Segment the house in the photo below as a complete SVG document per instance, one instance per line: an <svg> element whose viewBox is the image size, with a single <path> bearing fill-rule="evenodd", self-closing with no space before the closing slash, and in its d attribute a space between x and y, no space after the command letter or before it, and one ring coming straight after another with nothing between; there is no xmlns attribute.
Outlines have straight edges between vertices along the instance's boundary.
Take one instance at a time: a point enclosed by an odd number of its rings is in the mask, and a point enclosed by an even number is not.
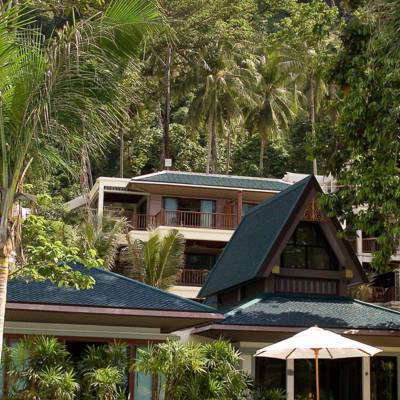
<svg viewBox="0 0 400 400"><path fill-rule="evenodd" d="M192 337L214 339L222 336L233 342L243 354L243 365L255 378L257 383L268 388L279 387L287 390L289 400L293 400L295 395L305 399L314 391L310 371L313 367L312 360L289 360L285 361L253 357L256 350L314 325L329 329L383 349L383 353L372 359L321 360L321 398L336 400L399 399L400 393L398 388L400 365L400 312L356 300L349 296L349 288L365 283L367 279L360 263L349 243L339 238L337 234L341 227L337 220L330 218L319 209L316 200L322 191L316 179L312 175L300 181L254 208L242 220L208 277L199 294L205 302L224 314L224 319L192 330Z"/></svg>
<svg viewBox="0 0 400 400"><path fill-rule="evenodd" d="M215 321L223 318L215 310L205 305L168 293L114 273L94 268L90 270L78 265L74 267L82 273L91 275L96 283L92 289L80 290L59 287L48 282L26 282L22 280L11 280L8 285L4 339L7 346L12 346L22 337L28 335L49 335L57 337L65 343L70 353L77 356L87 344L112 342L116 339L127 344L131 359L134 359L138 348L146 348L150 345L171 338L177 338L174 331ZM154 393L156 377L130 373L127 379L130 395L132 400L151 400L156 397ZM8 393L8 377L3 370L0 376L0 398Z"/></svg>
<svg viewBox="0 0 400 400"><path fill-rule="evenodd" d="M378 304L396 309L400 309L400 247L396 253L391 256L390 265L390 271L374 277L369 284L368 290L364 290L363 296L369 301ZM368 235L359 230L356 239L350 242L357 256L365 271L372 271L371 264L374 253L378 248L377 237ZM327 176L318 175L316 178L324 193L334 193L337 189L337 182L331 175ZM288 172L281 180L293 184L305 178L308 175Z"/></svg>
<svg viewBox="0 0 400 400"><path fill-rule="evenodd" d="M67 208L72 211L87 203L95 210L99 222L106 215L117 215L125 217L129 224L130 238L146 240L148 236L147 229L155 226L163 233L177 227L186 240L185 257L185 266L177 286L170 288L173 293L189 298L196 298L199 291L207 275L224 247L229 240L241 219L251 208L291 185L278 179L231 176L171 171L163 171L128 179L99 177L87 198L80 197L67 203Z"/></svg>

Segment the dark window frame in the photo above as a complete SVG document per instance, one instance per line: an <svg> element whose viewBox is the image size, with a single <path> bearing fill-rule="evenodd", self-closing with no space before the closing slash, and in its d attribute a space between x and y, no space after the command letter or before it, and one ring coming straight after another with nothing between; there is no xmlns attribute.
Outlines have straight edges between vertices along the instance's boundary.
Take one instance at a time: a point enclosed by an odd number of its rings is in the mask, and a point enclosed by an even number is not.
<svg viewBox="0 0 400 400"><path fill-rule="evenodd" d="M309 270L332 271L338 271L340 266L338 261L321 228L318 223L312 222L301 221L296 228L288 242L280 257L280 264L282 268L305 269ZM301 249L304 254L305 259L304 266L296 266L285 264L285 252L288 247L291 247L295 249ZM320 268L313 267L310 261L311 255L308 253L314 249L321 249L325 251L329 259L329 263L328 267ZM305 226L312 227L318 239L315 243L305 243L300 241L298 237L299 236L298 229Z"/></svg>

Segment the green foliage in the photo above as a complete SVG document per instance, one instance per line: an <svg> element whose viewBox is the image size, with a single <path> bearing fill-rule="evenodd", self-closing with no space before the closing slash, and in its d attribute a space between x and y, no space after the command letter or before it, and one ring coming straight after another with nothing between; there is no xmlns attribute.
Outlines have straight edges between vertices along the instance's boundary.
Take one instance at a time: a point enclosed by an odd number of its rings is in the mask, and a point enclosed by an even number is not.
<svg viewBox="0 0 400 400"><path fill-rule="evenodd" d="M398 14L393 12L394 3L384 1L384 6L377 9L362 8L356 11L347 24L342 37L343 48L332 71L331 78L341 89L342 99L329 105L336 112L329 118L325 118L320 127L315 151L325 162L325 171L337 175L339 188L338 192L323 199L323 205L330 213L346 221L346 230L349 237L354 237L356 229L362 230L365 234L378 237L378 250L374 255L372 264L376 272L382 272L388 269L391 255L396 252L399 245L400 223L400 214L398 205L400 200L399 141L398 127L399 113L399 102L398 89L400 81L397 52L398 48L397 34Z"/></svg>
<svg viewBox="0 0 400 400"><path fill-rule="evenodd" d="M246 62L249 74L250 90L255 101L255 105L249 105L246 117L246 124L250 133L257 132L260 136L261 141L260 152L259 173L263 176L265 146L272 139L281 138L288 129L289 124L298 111L300 93L296 88L294 76L285 66L285 61L279 52L269 51L264 50L261 55L256 57L254 61L250 60Z"/></svg>
<svg viewBox="0 0 400 400"><path fill-rule="evenodd" d="M103 261L97 257L96 251L92 248L85 251L80 244L80 239L75 229L71 226L59 220L50 220L38 215L31 215L25 219L22 226L23 238L22 254L15 270L11 272L11 276L23 278L29 280L43 281L48 280L61 286L73 287L83 289L92 287L94 283L93 278L72 269L73 264L82 264L88 267L102 267Z"/></svg>
<svg viewBox="0 0 400 400"><path fill-rule="evenodd" d="M254 396L254 400L285 400L286 398L286 393L284 390L280 389L260 389L255 392Z"/></svg>
<svg viewBox="0 0 400 400"><path fill-rule="evenodd" d="M174 341L170 341L151 347L149 351L140 351L140 355L133 366L134 370L149 374L161 374L164 378L165 400L196 400L200 398L204 400L214 400L221 399L242 400L247 393L249 380L240 368L240 357L238 352L234 350L232 345L222 340L218 340L208 344L184 344Z"/></svg>
<svg viewBox="0 0 400 400"><path fill-rule="evenodd" d="M28 337L17 342L15 346L9 348L5 348L5 363L7 364L10 377L11 388L10 390L11 398L16 400L41 399L58 398L62 400L71 400L76 398L79 387L66 347L54 337Z"/></svg>
<svg viewBox="0 0 400 400"><path fill-rule="evenodd" d="M126 345L116 342L110 344L94 346L87 346L82 355L74 361L64 345L57 338L41 336L38 337L27 337L18 341L14 346L5 349L6 356L4 361L7 365L11 385L10 398L14 400L48 400L52 399L69 400L77 399L92 400L125 400L126 378L128 367L128 351Z"/></svg>
<svg viewBox="0 0 400 400"><path fill-rule="evenodd" d="M166 289L175 284L183 267L184 259L184 249L185 247L183 235L176 229L172 229L169 233L162 237L158 230L149 230L149 239L145 242L138 240L133 240L133 242L127 234L128 242L128 246L127 253L131 268L130 276L142 282L161 289Z"/></svg>

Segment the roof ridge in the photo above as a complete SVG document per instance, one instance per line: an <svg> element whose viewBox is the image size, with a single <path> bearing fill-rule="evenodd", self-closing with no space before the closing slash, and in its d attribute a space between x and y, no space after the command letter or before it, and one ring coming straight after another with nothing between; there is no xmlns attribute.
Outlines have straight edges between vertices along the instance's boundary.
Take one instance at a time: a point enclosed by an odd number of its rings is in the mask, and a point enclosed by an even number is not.
<svg viewBox="0 0 400 400"><path fill-rule="evenodd" d="M260 302L263 298L262 296L257 296L256 298L250 299L231 309L224 314L225 318L232 316L234 316L236 313L249 307Z"/></svg>
<svg viewBox="0 0 400 400"><path fill-rule="evenodd" d="M357 303L363 304L370 307L379 309L384 311L393 313L397 315L400 315L400 311L395 310L388 307L381 306L376 304L363 301L358 299L352 298L353 301Z"/></svg>
<svg viewBox="0 0 400 400"><path fill-rule="evenodd" d="M134 177L131 179L139 179L145 177L154 176L162 174L169 173L185 175L191 175L209 177L219 177L239 179L246 179L264 181L268 181L277 182L285 184L289 186L293 185L293 183L285 181L281 178L256 177L250 176L240 175L218 174L210 174L199 172L186 171L170 170L163 170L158 172Z"/></svg>
<svg viewBox="0 0 400 400"><path fill-rule="evenodd" d="M309 175L309 176L300 181L299 181L278 193L269 198L265 200L261 203L256 206L251 208L249 212L242 218L242 221L249 215L261 208L272 203L278 199L280 199L285 196L293 190L294 190L299 186L303 185L309 182L313 176L314 175Z"/></svg>
<svg viewBox="0 0 400 400"><path fill-rule="evenodd" d="M102 268L95 267L86 269L95 270L102 273L112 275L120 279L126 280L131 283L135 284L139 284L140 286L144 286L149 289L158 292L160 292L168 296L170 296L186 302L198 306L217 312L215 308L195 301L187 298L182 297L177 295L155 287L139 281L119 274L114 272L101 269ZM87 268L83 264L78 264L84 268Z"/></svg>

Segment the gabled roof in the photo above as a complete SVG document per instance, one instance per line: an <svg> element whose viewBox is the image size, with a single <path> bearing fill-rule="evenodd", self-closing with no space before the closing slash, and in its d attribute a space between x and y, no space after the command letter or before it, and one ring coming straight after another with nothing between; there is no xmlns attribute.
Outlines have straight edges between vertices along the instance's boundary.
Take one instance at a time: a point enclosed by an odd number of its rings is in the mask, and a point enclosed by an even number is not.
<svg viewBox="0 0 400 400"><path fill-rule="evenodd" d="M189 185L209 187L217 187L237 189L257 190L266 191L278 192L288 188L290 184L279 179L263 178L225 175L212 174L196 173L176 171L162 171L157 173L140 176L132 178L131 183L142 182L166 184Z"/></svg>
<svg viewBox="0 0 400 400"><path fill-rule="evenodd" d="M264 295L243 304L225 314L225 319L214 325L261 326L278 327L308 327L317 325L324 328L364 329L377 330L393 330L400 331L400 312L346 297L291 294L276 294Z"/></svg>
<svg viewBox="0 0 400 400"><path fill-rule="evenodd" d="M204 313L215 313L214 309L204 305L172 294L117 274L96 268L88 269L78 265L76 269L94 278L96 283L92 289L78 290L71 288L59 287L49 282L26 282L22 280L10 280L8 284L7 303L41 304L52 305L61 305L83 307L99 307L119 309L152 310Z"/></svg>
<svg viewBox="0 0 400 400"><path fill-rule="evenodd" d="M285 226L289 224L298 204L302 204L302 199L311 185L319 185L313 176L309 176L252 209L242 220L228 244L214 266L199 294L200 297L207 297L220 291L256 278L267 256L273 248L274 244L278 239Z"/></svg>

